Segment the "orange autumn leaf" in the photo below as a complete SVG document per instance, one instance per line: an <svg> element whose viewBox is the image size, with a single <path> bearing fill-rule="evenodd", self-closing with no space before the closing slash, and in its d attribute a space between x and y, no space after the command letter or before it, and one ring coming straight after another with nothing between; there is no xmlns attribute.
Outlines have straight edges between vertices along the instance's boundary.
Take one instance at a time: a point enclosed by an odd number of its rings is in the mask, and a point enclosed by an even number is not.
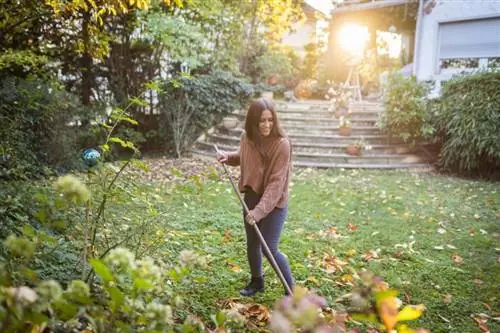
<svg viewBox="0 0 500 333"><path fill-rule="evenodd" d="M322 263L323 268L324 268L327 273L332 274L338 271L343 271L343 267L347 265L347 262L341 260L336 257L336 256L328 254L329 253L324 253Z"/></svg>
<svg viewBox="0 0 500 333"><path fill-rule="evenodd" d="M231 270L235 272L240 272L242 271L241 267L240 267L231 261L229 260L226 261L226 262L230 267Z"/></svg>
<svg viewBox="0 0 500 333"><path fill-rule="evenodd" d="M347 229L352 232L356 231L357 230L357 226L351 223L348 223L347 225Z"/></svg>
<svg viewBox="0 0 500 333"><path fill-rule="evenodd" d="M387 330L387 331L391 331L395 326L397 322L398 312L398 305L395 297L389 297L380 301L378 305L378 309L379 315L383 323Z"/></svg>

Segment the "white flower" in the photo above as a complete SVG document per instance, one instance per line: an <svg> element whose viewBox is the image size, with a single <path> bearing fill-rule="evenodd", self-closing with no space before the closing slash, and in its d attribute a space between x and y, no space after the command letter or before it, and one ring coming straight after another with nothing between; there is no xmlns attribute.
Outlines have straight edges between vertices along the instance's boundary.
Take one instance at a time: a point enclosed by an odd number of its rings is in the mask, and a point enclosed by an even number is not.
<svg viewBox="0 0 500 333"><path fill-rule="evenodd" d="M173 322L172 319L173 315L172 314L172 309L169 305L159 304L161 303L151 302L153 303L149 303L146 307L145 314L147 318L154 320L160 323L166 324L170 324Z"/></svg>
<svg viewBox="0 0 500 333"><path fill-rule="evenodd" d="M104 260L105 263L113 269L118 271L121 270L127 270L135 268L136 264L135 263L135 257L133 253L127 249L123 248L117 248L112 250L111 250Z"/></svg>
<svg viewBox="0 0 500 333"><path fill-rule="evenodd" d="M43 298L50 302L59 299L62 295L63 291L61 287L57 281L53 280L47 280L41 282L36 289L37 293Z"/></svg>
<svg viewBox="0 0 500 333"><path fill-rule="evenodd" d="M135 270L136 274L142 278L151 280L152 282L159 281L161 278L161 269L154 262L152 258L148 257L145 258L137 261Z"/></svg>
<svg viewBox="0 0 500 333"><path fill-rule="evenodd" d="M17 301L18 301L24 306L29 305L35 302L38 298L38 296L34 290L30 288L25 286L20 286L22 287L14 288L7 288L5 289L5 293L12 297L15 297Z"/></svg>

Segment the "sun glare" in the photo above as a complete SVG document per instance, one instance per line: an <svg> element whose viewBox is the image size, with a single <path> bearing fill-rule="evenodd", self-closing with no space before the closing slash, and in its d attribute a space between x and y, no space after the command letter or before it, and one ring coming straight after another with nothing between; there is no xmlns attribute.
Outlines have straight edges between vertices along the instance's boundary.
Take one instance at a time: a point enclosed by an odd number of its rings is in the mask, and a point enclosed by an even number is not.
<svg viewBox="0 0 500 333"><path fill-rule="evenodd" d="M340 30L338 34L338 39L341 47L353 55L361 56L363 53L367 43L369 36L368 28L357 24L345 24Z"/></svg>

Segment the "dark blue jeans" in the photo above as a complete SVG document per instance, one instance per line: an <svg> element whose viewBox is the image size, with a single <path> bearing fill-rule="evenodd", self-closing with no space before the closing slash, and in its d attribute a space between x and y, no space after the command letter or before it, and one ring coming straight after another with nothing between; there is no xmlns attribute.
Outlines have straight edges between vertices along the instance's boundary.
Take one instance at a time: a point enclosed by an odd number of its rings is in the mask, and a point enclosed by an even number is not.
<svg viewBox="0 0 500 333"><path fill-rule="evenodd" d="M278 249L278 245L282 229L283 229L288 207L276 208L270 213L264 219L257 223L258 227L272 254L290 288L292 288L294 283L288 261L282 253ZM247 242L247 252L248 260L252 277L262 277L262 249L259 237L253 227L244 222ZM251 211L258 203L260 199L259 195L252 191L246 191L244 198L245 202ZM264 250L264 254L267 256Z"/></svg>

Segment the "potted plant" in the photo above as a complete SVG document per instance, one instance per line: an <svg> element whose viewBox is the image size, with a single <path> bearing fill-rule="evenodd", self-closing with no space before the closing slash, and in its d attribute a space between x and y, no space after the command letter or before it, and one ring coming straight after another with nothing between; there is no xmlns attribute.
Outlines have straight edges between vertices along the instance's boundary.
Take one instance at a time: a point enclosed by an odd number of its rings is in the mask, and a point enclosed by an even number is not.
<svg viewBox="0 0 500 333"><path fill-rule="evenodd" d="M355 156L359 156L361 155L362 147L355 143L352 143L347 146L345 150L347 154Z"/></svg>
<svg viewBox="0 0 500 333"><path fill-rule="evenodd" d="M355 156L361 156L363 150L371 150L372 147L366 144L363 137L361 137L361 139L355 142L348 145L345 150L347 154Z"/></svg>
<svg viewBox="0 0 500 333"><path fill-rule="evenodd" d="M350 120L347 119L346 116L342 115L339 120L339 134L342 136L349 136L351 133L352 129Z"/></svg>
<svg viewBox="0 0 500 333"><path fill-rule="evenodd" d="M349 114L350 112L349 106L352 95L352 93L346 85L342 83L336 87L332 85L326 94L325 98L330 100L330 104L329 111L335 111L335 118L339 119L341 116ZM326 83L330 83L329 81Z"/></svg>

